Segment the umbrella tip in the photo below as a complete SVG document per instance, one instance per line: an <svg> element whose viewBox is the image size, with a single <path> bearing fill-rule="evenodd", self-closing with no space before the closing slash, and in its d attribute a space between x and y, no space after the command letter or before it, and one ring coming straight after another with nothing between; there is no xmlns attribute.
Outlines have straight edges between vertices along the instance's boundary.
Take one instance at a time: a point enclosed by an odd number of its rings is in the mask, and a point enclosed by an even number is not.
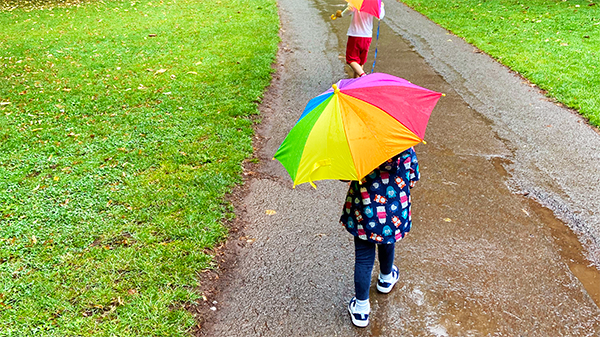
<svg viewBox="0 0 600 337"><path fill-rule="evenodd" d="M337 93L335 94L339 93L340 90L335 83L334 85L333 83L332 88L334 89L334 93Z"/></svg>

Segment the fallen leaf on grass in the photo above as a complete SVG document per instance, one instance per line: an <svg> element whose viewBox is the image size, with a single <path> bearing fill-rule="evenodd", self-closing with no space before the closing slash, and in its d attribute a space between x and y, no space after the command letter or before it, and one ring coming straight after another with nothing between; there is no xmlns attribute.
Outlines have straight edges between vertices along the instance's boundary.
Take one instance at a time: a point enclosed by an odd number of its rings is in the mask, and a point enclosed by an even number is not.
<svg viewBox="0 0 600 337"><path fill-rule="evenodd" d="M269 215L273 215L277 213L276 212L275 210L267 210L266 209L265 214Z"/></svg>
<svg viewBox="0 0 600 337"><path fill-rule="evenodd" d="M191 71L186 73L188 74L192 74L197 75L197 72Z"/></svg>
<svg viewBox="0 0 600 337"><path fill-rule="evenodd" d="M2 106L11 104L11 102L0 102L0 106Z"/></svg>
<svg viewBox="0 0 600 337"><path fill-rule="evenodd" d="M160 74L165 72L168 70L166 69L160 69L158 70L153 74L157 75L155 74Z"/></svg>

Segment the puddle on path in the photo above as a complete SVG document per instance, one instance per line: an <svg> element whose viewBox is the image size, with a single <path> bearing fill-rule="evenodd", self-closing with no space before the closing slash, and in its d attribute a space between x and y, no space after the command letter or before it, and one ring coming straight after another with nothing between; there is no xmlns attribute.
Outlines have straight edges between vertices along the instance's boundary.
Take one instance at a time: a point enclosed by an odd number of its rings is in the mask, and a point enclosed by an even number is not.
<svg viewBox="0 0 600 337"><path fill-rule="evenodd" d="M579 280L599 308L600 306L600 271L592 265L590 261L586 259L583 252L585 251L576 234L566 225L563 222L556 218L551 210L542 206L533 200L528 199L530 209L534 211L544 224L550 228L552 236L564 263L566 263L570 270Z"/></svg>

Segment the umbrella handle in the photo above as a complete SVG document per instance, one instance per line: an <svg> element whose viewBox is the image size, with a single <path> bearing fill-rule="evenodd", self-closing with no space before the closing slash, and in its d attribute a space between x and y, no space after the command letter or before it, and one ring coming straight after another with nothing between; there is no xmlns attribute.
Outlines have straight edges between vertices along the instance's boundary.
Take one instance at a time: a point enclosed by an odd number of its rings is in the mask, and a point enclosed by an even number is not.
<svg viewBox="0 0 600 337"><path fill-rule="evenodd" d="M335 14L331 14L331 20L336 20L337 18Z"/></svg>

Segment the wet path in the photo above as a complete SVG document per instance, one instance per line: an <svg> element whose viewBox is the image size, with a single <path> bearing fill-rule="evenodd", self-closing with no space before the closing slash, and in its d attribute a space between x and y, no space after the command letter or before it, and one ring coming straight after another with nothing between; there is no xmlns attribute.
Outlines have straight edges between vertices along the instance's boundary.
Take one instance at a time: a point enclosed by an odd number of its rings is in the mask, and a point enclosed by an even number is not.
<svg viewBox="0 0 600 337"><path fill-rule="evenodd" d="M472 109L464 88L444 79L439 68L433 69L395 30L411 38L397 19L419 27L430 25L424 18L395 3L386 4L389 25L382 25L377 70L405 78L419 85L447 94L435 109L426 134L427 145L420 144L416 149L422 166L422 180L413 191L413 232L396 247L401 281L389 296L371 292L372 322L366 330L352 327L345 306L353 292L352 276L353 250L351 237L337 224L347 186L338 182L320 182L316 191L308 186L301 186L293 190L288 176L281 166L270 159L308 100L344 76L342 55L348 21L326 21L338 1L281 0L282 38L281 69L263 106L265 119L258 134L266 141L258 154L263 162L255 179L250 180L242 216L247 225L244 231L249 242L242 248L235 270L223 276L229 285L218 300L216 322L209 333L215 336L577 336L600 336L600 310L593 299L598 273L587 266L572 234L546 210L522 196L512 193L508 186L515 186L515 166L523 165L521 147L504 136L498 122ZM459 40L434 25L413 43L415 47L434 39ZM520 95L539 102L540 94L526 89ZM470 67L487 66L487 59L471 62ZM500 66L498 78L511 75ZM267 215L265 210L274 210L277 214ZM577 275L587 284L588 292Z"/></svg>

